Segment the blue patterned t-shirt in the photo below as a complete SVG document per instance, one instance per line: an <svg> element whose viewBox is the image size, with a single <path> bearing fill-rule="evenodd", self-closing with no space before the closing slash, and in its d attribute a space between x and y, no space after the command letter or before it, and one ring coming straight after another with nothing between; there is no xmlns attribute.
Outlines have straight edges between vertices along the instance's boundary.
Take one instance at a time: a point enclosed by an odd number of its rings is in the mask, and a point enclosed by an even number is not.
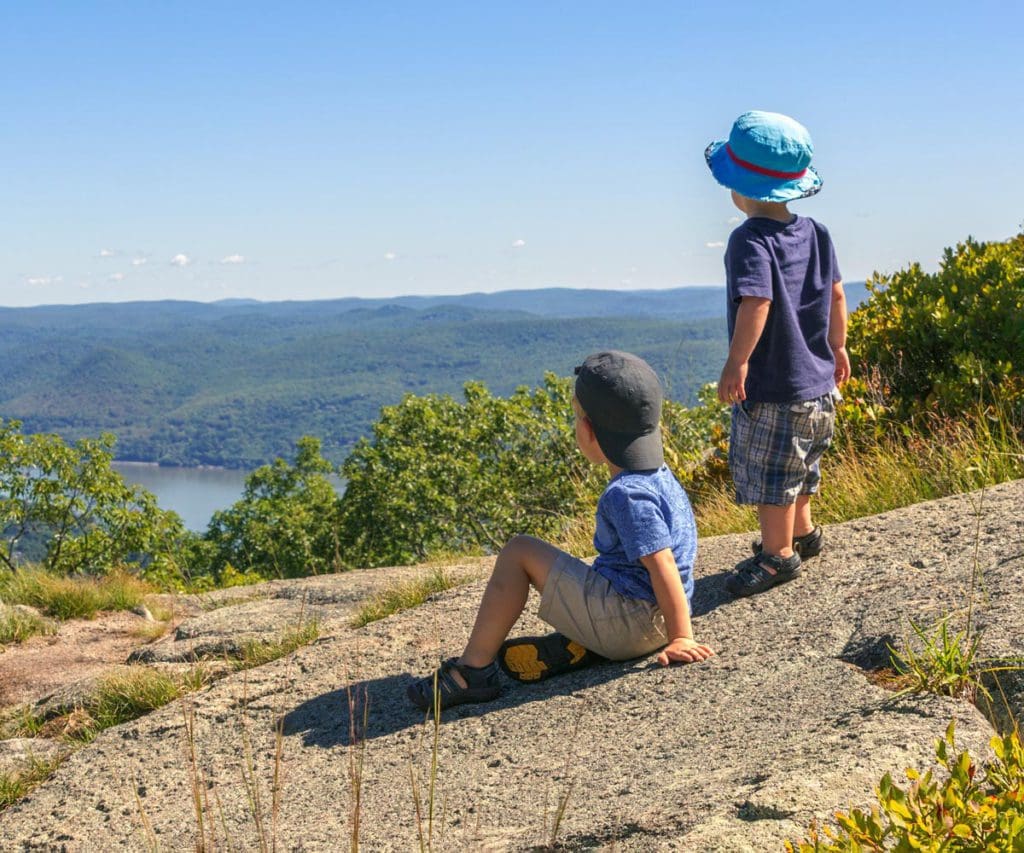
<svg viewBox="0 0 1024 853"><path fill-rule="evenodd" d="M688 497L668 467L663 464L659 469L645 472L622 471L611 480L598 502L594 540L598 554L592 567L610 582L614 589L624 596L657 603L649 574L639 559L666 548L671 549L689 602L693 593L693 569L697 545L696 526Z"/></svg>

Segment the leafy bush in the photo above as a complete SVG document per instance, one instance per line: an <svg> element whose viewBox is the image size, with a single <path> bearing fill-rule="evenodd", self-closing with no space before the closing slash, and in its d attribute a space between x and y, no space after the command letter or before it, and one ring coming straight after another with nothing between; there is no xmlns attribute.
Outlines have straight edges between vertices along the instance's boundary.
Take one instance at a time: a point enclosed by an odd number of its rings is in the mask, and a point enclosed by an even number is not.
<svg viewBox="0 0 1024 853"><path fill-rule="evenodd" d="M699 499L699 494L731 482L727 461L730 424L730 407L718 401L716 385L707 383L698 393L698 406L687 407L670 400L665 400L662 417L662 435L666 461L692 497Z"/></svg>
<svg viewBox="0 0 1024 853"><path fill-rule="evenodd" d="M926 275L917 263L891 275L876 275L866 283L872 296L850 318L849 347L855 361L855 372L862 375L874 367L900 416L932 408L954 414L996 398L1010 402L1024 400L1024 232L1005 242L982 243L970 239L945 252L938 273Z"/></svg>
<svg viewBox="0 0 1024 853"><path fill-rule="evenodd" d="M13 572L19 570L19 542L26 536L36 536L45 552L41 561L44 568L56 574L102 574L114 567L135 564L138 568L177 573L181 570L180 555L189 536L177 514L159 509L152 494L137 486L129 486L110 466L115 438L107 433L98 439L83 439L70 446L54 434L23 435L18 421L0 422L0 530L2 534L0 561Z"/></svg>
<svg viewBox="0 0 1024 853"><path fill-rule="evenodd" d="M1004 737L994 736L989 743L996 758L979 768L968 751L955 752L954 725L951 721L944 737L936 741L936 758L945 780L938 782L931 768L922 775L912 768L905 771L910 785L903 789L886 773L876 791L878 803L868 812L859 809L836 813L837 829L812 827L807 837L796 845L786 841L786 849L792 853L853 853L857 851L1014 851L1024 848L1024 749L1017 731Z"/></svg>
<svg viewBox="0 0 1024 853"><path fill-rule="evenodd" d="M209 554L211 571L219 578L232 579L253 577L272 578L299 577L341 569L337 545L338 497L329 477L334 467L321 456L319 439L307 436L297 442L294 466L279 458L273 464L260 467L247 477L243 495L232 507L214 514L204 538Z"/></svg>
<svg viewBox="0 0 1024 853"><path fill-rule="evenodd" d="M348 483L342 500L341 537L345 562L359 567L410 563L441 554L497 551L517 532L556 539L568 523L584 510L601 483L600 474L576 450L571 404L572 382L548 374L541 389L518 388L509 398L494 397L481 382L466 383L463 403L446 395L406 396L399 405L384 408L369 440L360 441L341 469Z"/></svg>

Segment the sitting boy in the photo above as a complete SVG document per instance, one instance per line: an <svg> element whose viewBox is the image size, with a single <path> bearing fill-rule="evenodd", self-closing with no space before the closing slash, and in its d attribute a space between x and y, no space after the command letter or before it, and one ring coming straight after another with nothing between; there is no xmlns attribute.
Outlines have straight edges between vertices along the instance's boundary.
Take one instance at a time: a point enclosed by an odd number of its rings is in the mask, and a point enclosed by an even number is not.
<svg viewBox="0 0 1024 853"><path fill-rule="evenodd" d="M440 708L495 699L501 691L497 657L501 651L503 669L515 679L528 680L590 663L600 656L620 661L646 655L660 648L658 663L701 661L713 655L711 648L694 641L690 615L697 532L687 495L664 462L660 430L662 390L654 371L638 356L610 350L592 355L577 369L573 405L578 448L590 462L606 465L611 479L597 505L594 545L599 553L592 566L537 538L517 535L500 552L482 599L472 632L462 656L445 661L437 672L418 680L407 689L410 700L423 711L433 707L435 680ZM542 594L538 615L561 634L502 644L524 609L531 584Z"/></svg>

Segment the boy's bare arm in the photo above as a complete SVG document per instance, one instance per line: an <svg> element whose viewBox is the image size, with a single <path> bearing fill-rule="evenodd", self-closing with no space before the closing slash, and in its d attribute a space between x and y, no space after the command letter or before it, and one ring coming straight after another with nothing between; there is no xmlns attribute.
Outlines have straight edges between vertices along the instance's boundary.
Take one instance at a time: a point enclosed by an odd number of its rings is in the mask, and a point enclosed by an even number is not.
<svg viewBox="0 0 1024 853"><path fill-rule="evenodd" d="M726 403L741 401L745 399L745 384L749 359L759 341L765 327L771 306L771 299L747 296L742 298L738 310L728 357L720 378L717 391L720 401Z"/></svg>
<svg viewBox="0 0 1024 853"><path fill-rule="evenodd" d="M828 341L835 357L835 380L837 384L841 384L851 377L851 366L846 347L847 321L847 304L842 281L833 283L831 303Z"/></svg>
<svg viewBox="0 0 1024 853"><path fill-rule="evenodd" d="M664 617L669 642L659 653L657 659L660 664L668 666L673 661L686 663L704 660L715 653L707 646L697 643L693 638L689 607L672 551L667 548L639 559L650 575L657 603Z"/></svg>

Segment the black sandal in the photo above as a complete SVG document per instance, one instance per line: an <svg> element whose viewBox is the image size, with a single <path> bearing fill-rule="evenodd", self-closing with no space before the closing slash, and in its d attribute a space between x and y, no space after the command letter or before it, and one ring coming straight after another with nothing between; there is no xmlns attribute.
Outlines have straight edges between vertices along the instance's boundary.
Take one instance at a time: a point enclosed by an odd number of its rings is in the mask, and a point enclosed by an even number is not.
<svg viewBox="0 0 1024 853"><path fill-rule="evenodd" d="M795 552L791 557L785 558L775 555L759 554L746 559L737 564L733 573L726 582L726 589L735 597L747 597L765 591L795 578L800 575L801 557Z"/></svg>
<svg viewBox="0 0 1024 853"><path fill-rule="evenodd" d="M554 633L545 636L518 638L504 642L498 654L498 664L506 675L515 680L523 682L534 682L606 661L605 657L591 651L560 633Z"/></svg>
<svg viewBox="0 0 1024 853"><path fill-rule="evenodd" d="M814 557L820 554L823 544L823 530L818 526L808 533L794 538L792 544L793 549L804 560ZM751 548L754 555L760 554L762 550L762 540L756 540L751 543Z"/></svg>
<svg viewBox="0 0 1024 853"><path fill-rule="evenodd" d="M407 695L410 701L422 711L432 710L435 706L435 678L436 680L437 699L441 710L460 704L483 702L495 699L501 693L501 687L497 664L493 662L483 667L473 667L458 663L457 658L450 658L442 663L436 672L416 681L407 688ZM466 682L466 688L459 684L452 675L453 670L457 671Z"/></svg>

